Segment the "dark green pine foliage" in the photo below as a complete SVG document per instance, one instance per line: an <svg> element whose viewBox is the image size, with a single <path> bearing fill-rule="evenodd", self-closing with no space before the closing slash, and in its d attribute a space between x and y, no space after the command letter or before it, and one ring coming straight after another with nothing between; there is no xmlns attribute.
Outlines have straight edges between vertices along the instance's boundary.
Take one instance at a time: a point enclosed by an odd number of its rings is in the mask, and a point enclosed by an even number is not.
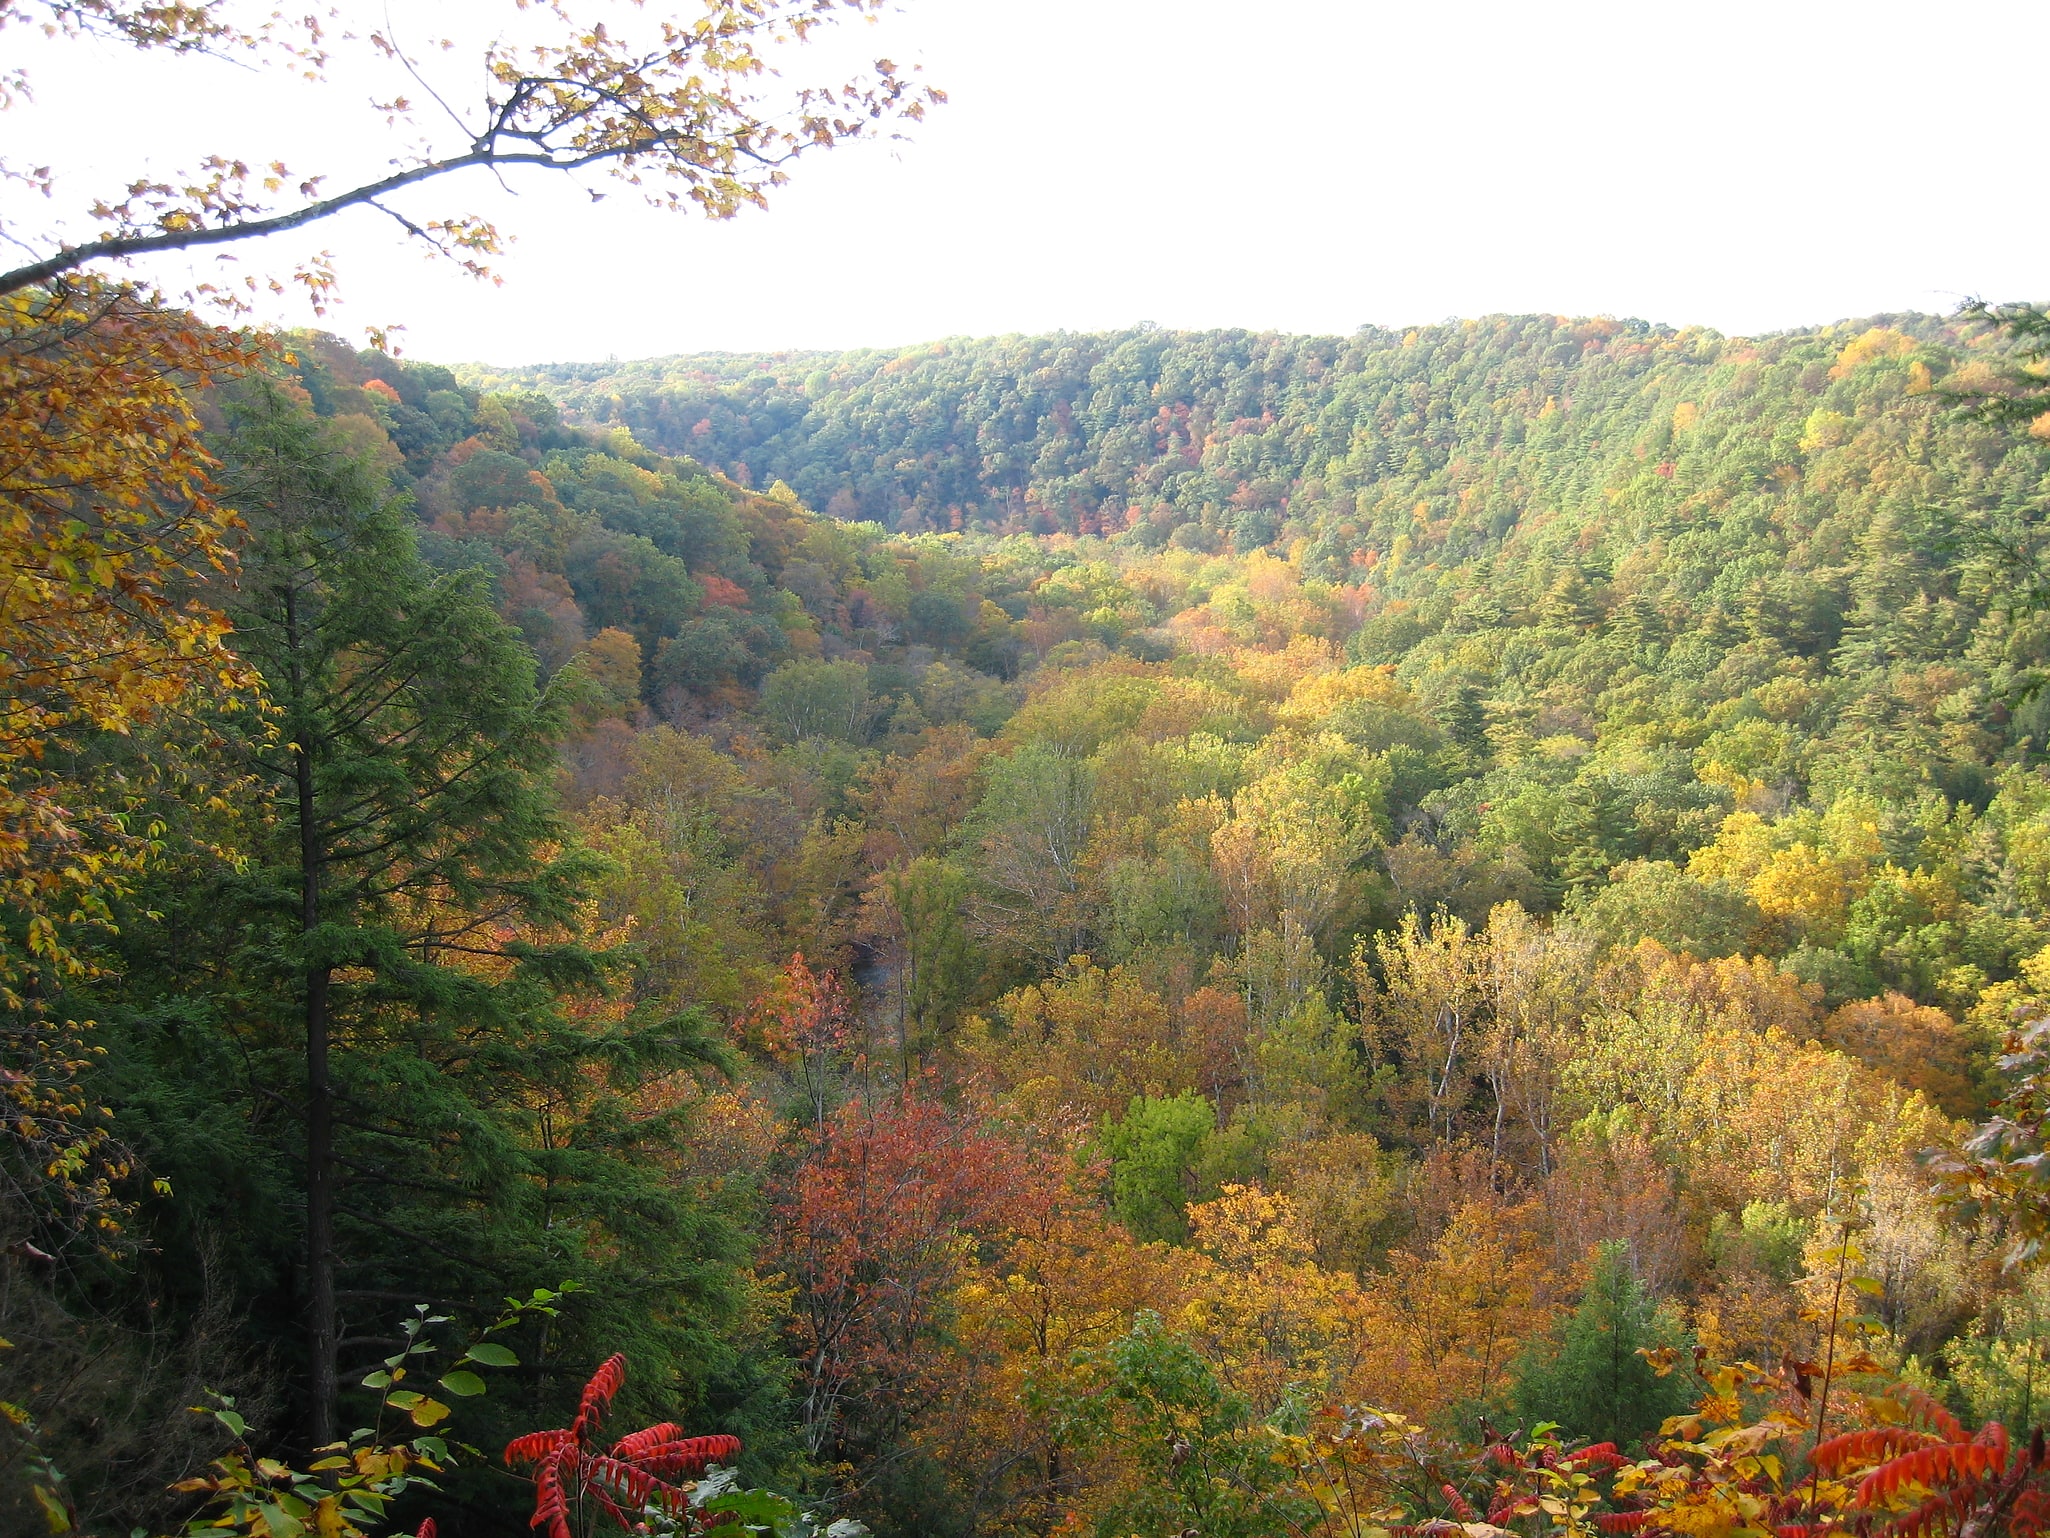
<svg viewBox="0 0 2050 1538"><path fill-rule="evenodd" d="M721 1057L700 1016L655 1017L608 1006L605 973L627 958L596 956L575 940L578 900L592 861L566 845L551 800L558 711L536 688L533 659L487 601L478 572L434 573L416 555L409 510L291 403L267 389L236 407L225 457L249 529L232 610L240 653L262 673L275 714L229 734L251 788L236 844L253 852L242 868L152 893L164 924L137 926L128 1003L124 1122L174 1188L250 1204L227 1223L253 1311L289 1341L308 1432L316 1443L354 1424L350 1386L387 1350L392 1318L418 1299L475 1320L506 1295L572 1280L585 1289L546 1338L528 1342L522 1386L465 1409L463 1435L486 1443L561 1379L578 1381L611 1350L628 1351L641 1398L751 1430L770 1375L743 1364L735 1341L742 1214L693 1199L679 1171L680 1113L659 1083ZM220 1137L192 1137L188 1117L222 1124Z"/></svg>
<svg viewBox="0 0 2050 1538"><path fill-rule="evenodd" d="M1514 1392L1517 1411L1529 1423L1556 1422L1569 1439L1590 1442L1610 1441L1625 1449L1657 1430L1664 1418L1686 1412L1694 1398L1684 1369L1661 1377L1641 1352L1686 1345L1683 1329L1644 1287L1634 1272L1627 1244L1617 1240L1601 1247L1579 1307L1550 1337L1532 1348L1518 1364Z"/></svg>

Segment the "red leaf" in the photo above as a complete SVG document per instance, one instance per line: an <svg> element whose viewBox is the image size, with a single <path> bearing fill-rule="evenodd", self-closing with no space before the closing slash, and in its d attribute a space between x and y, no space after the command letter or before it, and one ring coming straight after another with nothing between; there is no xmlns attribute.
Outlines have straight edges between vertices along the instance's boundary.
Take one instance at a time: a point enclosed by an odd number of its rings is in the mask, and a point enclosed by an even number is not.
<svg viewBox="0 0 2050 1538"><path fill-rule="evenodd" d="M1999 1471L2005 1460L2005 1448L1973 1443L1949 1443L1923 1448L1897 1456L1868 1473L1857 1487L1856 1503L1864 1508L1883 1503L1909 1486L1917 1485L1933 1490L1945 1486L1978 1481L1982 1476Z"/></svg>
<svg viewBox="0 0 2050 1538"><path fill-rule="evenodd" d="M516 1463L538 1463L550 1457L569 1441L569 1432L558 1430L529 1433L517 1438L508 1444L504 1453L504 1461L510 1466Z"/></svg>
<svg viewBox="0 0 2050 1538"><path fill-rule="evenodd" d="M600 1366L586 1385L581 1398L578 1412L569 1429L571 1436L581 1441L587 1429L595 1429L595 1423L601 1419L624 1382L626 1367L625 1355L616 1353Z"/></svg>
<svg viewBox="0 0 2050 1538"><path fill-rule="evenodd" d="M1845 1433L1822 1442L1811 1452L1811 1461L1824 1472L1833 1475L1852 1467L1879 1463L1891 1457L1931 1445L1935 1440L1930 1434L1904 1427L1881 1427Z"/></svg>
<svg viewBox="0 0 2050 1538"><path fill-rule="evenodd" d="M1959 1489L1931 1496L1915 1509L1880 1530L1885 1538L1941 1538L1950 1527L1953 1518L1961 1518L1974 1504L1974 1492L1968 1489Z"/></svg>
<svg viewBox="0 0 2050 1538"><path fill-rule="evenodd" d="M2008 1459L2009 1445L2008 1434L2004 1425L1997 1421L1987 1421L1973 1438L1974 1445L1990 1450L1995 1454L1996 1461L1992 1466L1992 1471L2004 1470Z"/></svg>
<svg viewBox="0 0 2050 1538"><path fill-rule="evenodd" d="M2011 1510L2009 1521L2010 1531L2018 1538L2030 1538L2041 1533L2050 1521L2050 1493L2034 1485L2022 1491Z"/></svg>
<svg viewBox="0 0 2050 1538"><path fill-rule="evenodd" d="M662 1422L621 1438L611 1449L612 1456L636 1460L654 1448L682 1436L682 1428L673 1423Z"/></svg>
<svg viewBox="0 0 2050 1538"><path fill-rule="evenodd" d="M697 1437L663 1444L642 1454L638 1461L651 1471L674 1477L696 1477L711 1463L730 1464L738 1457L742 1445L739 1438L724 1434Z"/></svg>
<svg viewBox="0 0 2050 1538"><path fill-rule="evenodd" d="M1563 1465L1591 1465L1607 1468L1617 1468L1627 1461L1619 1453L1613 1441L1590 1445L1573 1451L1560 1460Z"/></svg>
<svg viewBox="0 0 2050 1538"><path fill-rule="evenodd" d="M1900 1400L1910 1411L1912 1415L1946 1441L1963 1443L1968 1437L1961 1423L1938 1401L1920 1389L1908 1388L1899 1393Z"/></svg>
<svg viewBox="0 0 2050 1538"><path fill-rule="evenodd" d="M536 1490L536 1504L530 1527L547 1526L549 1538L571 1538L568 1522L568 1502L559 1476L560 1456L549 1459L541 1465L535 1476Z"/></svg>

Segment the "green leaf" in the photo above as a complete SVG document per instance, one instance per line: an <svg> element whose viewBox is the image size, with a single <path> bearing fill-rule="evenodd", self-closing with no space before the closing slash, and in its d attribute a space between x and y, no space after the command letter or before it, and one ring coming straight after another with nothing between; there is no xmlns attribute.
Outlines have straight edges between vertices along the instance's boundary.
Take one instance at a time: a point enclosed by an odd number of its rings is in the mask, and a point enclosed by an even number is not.
<svg viewBox="0 0 2050 1538"><path fill-rule="evenodd" d="M704 1503L701 1509L707 1512L731 1515L742 1526L774 1533L782 1531L799 1516L798 1507L787 1498L770 1490L754 1489L730 1491Z"/></svg>
<svg viewBox="0 0 2050 1538"><path fill-rule="evenodd" d="M519 1359L513 1351L502 1345L492 1342L481 1342L469 1348L462 1360L475 1362L486 1366L507 1367L518 1365Z"/></svg>
<svg viewBox="0 0 2050 1538"><path fill-rule="evenodd" d="M459 1397L470 1397L483 1394L486 1390L485 1382L476 1374L465 1371L454 1371L439 1379L439 1385L448 1392Z"/></svg>
<svg viewBox="0 0 2050 1538"><path fill-rule="evenodd" d="M222 1409L214 1411L214 1418L233 1435L239 1438L246 1434L247 1424L243 1417L233 1410Z"/></svg>
<svg viewBox="0 0 2050 1538"><path fill-rule="evenodd" d="M51 1490L40 1484L31 1484L30 1489L32 1496L41 1510L49 1531L53 1534L66 1534L75 1530L67 1509Z"/></svg>
<svg viewBox="0 0 2050 1538"><path fill-rule="evenodd" d="M409 1410L424 1401L425 1396L417 1392L409 1390L395 1390L388 1397L388 1402L395 1407L404 1410Z"/></svg>
<svg viewBox="0 0 2050 1538"><path fill-rule="evenodd" d="M389 1372L382 1370L377 1370L367 1375L362 1381L362 1386L367 1388L378 1389L389 1387L393 1381Z"/></svg>

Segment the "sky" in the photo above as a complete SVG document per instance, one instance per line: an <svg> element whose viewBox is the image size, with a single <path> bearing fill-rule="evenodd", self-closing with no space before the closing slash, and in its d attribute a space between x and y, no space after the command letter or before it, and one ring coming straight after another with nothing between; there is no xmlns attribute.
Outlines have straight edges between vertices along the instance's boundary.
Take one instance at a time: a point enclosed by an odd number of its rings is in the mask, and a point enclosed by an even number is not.
<svg viewBox="0 0 2050 1538"><path fill-rule="evenodd" d="M517 237L490 286L423 257L387 219L364 212L242 252L243 269L280 268L321 247L335 253L345 301L321 323L344 334L395 323L409 356L510 364L700 351L899 346L944 336L1157 325L1339 332L1506 311L1617 315L1750 334L1893 310L1948 310L1964 297L2049 297L2050 202L2036 193L2035 64L2050 43L2050 5L1993 0L1907 5L1878 0L1626 0L904 0L895 15L790 57L785 80L831 77L853 49L917 63L951 98L902 142L848 146L805 159L767 208L718 225L540 178L498 188L481 176L413 194L408 213L488 212ZM0 154L58 172L55 200L0 192L0 229L31 241L111 187L219 152L342 175L398 152L400 141L365 104L383 83L344 64L325 87L203 59L144 58L89 39L47 43L15 28L4 51L29 69L37 100L0 120ZM403 34L500 23L512 0L398 0L390 10ZM296 302L270 310L284 324L313 323ZM444 62L452 92L470 83L461 62ZM346 11L381 19L386 6L341 0Z"/></svg>

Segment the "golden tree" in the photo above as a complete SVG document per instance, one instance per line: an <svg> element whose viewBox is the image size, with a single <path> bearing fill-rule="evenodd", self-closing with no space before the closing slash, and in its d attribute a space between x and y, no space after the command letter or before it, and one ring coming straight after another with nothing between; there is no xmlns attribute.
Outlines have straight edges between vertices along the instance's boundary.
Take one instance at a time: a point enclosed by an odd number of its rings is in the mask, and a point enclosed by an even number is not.
<svg viewBox="0 0 2050 1538"><path fill-rule="evenodd" d="M42 1002L50 983L85 971L80 934L111 922L110 901L151 849L153 830L134 821L141 790L131 776L167 766L161 753L118 772L85 750L94 738L158 725L196 690L231 691L242 678L224 643L225 621L196 594L199 584L227 567L233 516L214 496L208 457L187 391L252 362L247 342L140 301L124 290L88 282L71 288L22 291L0 298L0 881L0 1062L21 1178L102 1224L114 1221L104 1113L88 1104L77 1079L90 1055L81 1026L52 1020Z"/></svg>

